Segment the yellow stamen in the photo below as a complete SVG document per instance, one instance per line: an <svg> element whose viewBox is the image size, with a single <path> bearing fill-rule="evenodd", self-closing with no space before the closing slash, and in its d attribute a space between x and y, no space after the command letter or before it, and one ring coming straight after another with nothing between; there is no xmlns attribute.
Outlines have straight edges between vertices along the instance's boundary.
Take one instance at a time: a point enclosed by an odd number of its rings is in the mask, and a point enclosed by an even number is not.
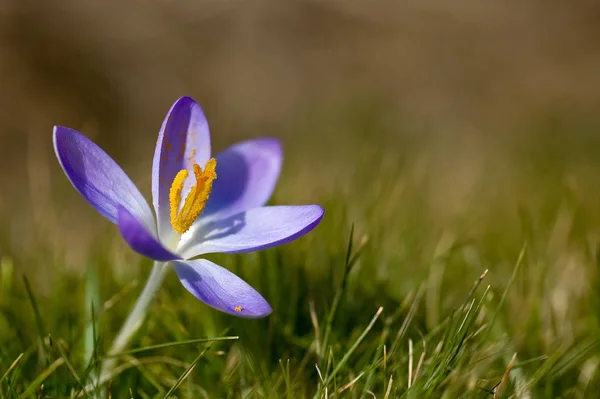
<svg viewBox="0 0 600 399"><path fill-rule="evenodd" d="M237 306L233 309L237 312L241 312L243 308L241 307L243 306L239 306L239 305Z"/></svg>
<svg viewBox="0 0 600 399"><path fill-rule="evenodd" d="M183 206L179 210L184 183L190 173L185 169L178 172L172 183L169 194L170 204L170 217L173 228L177 233L182 234L188 230L204 209L212 189L212 184L217 176L215 171L216 167L216 160L212 157L206 164L203 172L199 164L193 164L193 170L196 181L196 185L192 186L184 202Z"/></svg>

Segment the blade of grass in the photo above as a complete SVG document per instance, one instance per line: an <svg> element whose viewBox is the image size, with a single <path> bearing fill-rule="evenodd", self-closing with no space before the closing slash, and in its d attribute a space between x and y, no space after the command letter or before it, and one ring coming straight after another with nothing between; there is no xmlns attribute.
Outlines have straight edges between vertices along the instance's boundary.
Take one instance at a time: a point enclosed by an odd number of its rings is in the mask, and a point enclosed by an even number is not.
<svg viewBox="0 0 600 399"><path fill-rule="evenodd" d="M483 342L487 342L487 340L500 311L502 309L508 295L509 290L515 281L521 266L524 260L528 245L524 244L520 252L518 257L512 274L499 302L498 306L495 310L490 321L486 330L481 340Z"/></svg>
<svg viewBox="0 0 600 399"><path fill-rule="evenodd" d="M65 364L80 387L80 390L85 388L78 374L71 363L68 359L62 347L62 343L58 340L56 347L57 347L62 359L63 359ZM88 392L84 390L86 397L90 397Z"/></svg>
<svg viewBox="0 0 600 399"><path fill-rule="evenodd" d="M209 343L209 344L195 359L185 372L181 375L177 381L166 394L163 399L168 399L177 389L181 384L189 375L194 369L199 362L210 347L213 343Z"/></svg>
<svg viewBox="0 0 600 399"><path fill-rule="evenodd" d="M358 338L350 348L345 354L340 361L335 367L332 372L325 381L325 385L328 385L331 381L346 363L350 357L359 345L364 339L373 327L376 321L379 317L383 311L383 307L379 307L376 313L368 325Z"/></svg>
<svg viewBox="0 0 600 399"><path fill-rule="evenodd" d="M129 355L152 350L191 344L222 341L235 340L239 339L239 336L226 336L224 337L206 338L202 338L189 340L172 342L168 343L153 345L139 348L135 348L130 350L117 353L113 354L108 354L103 357L117 357L125 355Z"/></svg>
<svg viewBox="0 0 600 399"><path fill-rule="evenodd" d="M331 309L328 315L325 326L325 330L321 347L324 353L327 347L333 323L337 310L346 290L348 277L352 269L368 242L367 238L363 237L356 251L353 254L354 224L352 224L346 254L344 271L340 287L336 292Z"/></svg>
<svg viewBox="0 0 600 399"><path fill-rule="evenodd" d="M346 261L344 271L340 288L337 291L335 296L330 310L328 314L325 326L325 331L323 337L323 341L321 347L325 352L326 350L333 323L333 320L342 297L342 294L345 288L346 284L347 276L349 272L349 263L351 255L353 243L354 229L354 223L351 227L350 234L346 255Z"/></svg>
<svg viewBox="0 0 600 399"><path fill-rule="evenodd" d="M64 359L62 357L57 359L48 367L40 373L40 375L32 382L30 384L19 397L19 399L23 399L26 398L38 389L44 380L54 373L56 369L65 363Z"/></svg>
<svg viewBox="0 0 600 399"><path fill-rule="evenodd" d="M21 353L12 363L0 379L0 384L5 380L8 375L15 367L23 357L24 353Z"/></svg>
<svg viewBox="0 0 600 399"><path fill-rule="evenodd" d="M363 371L357 376L351 380L351 381L344 385L332 394L332 396L337 396L346 390L350 388L356 384L364 375L367 371Z"/></svg>
<svg viewBox="0 0 600 399"><path fill-rule="evenodd" d="M399 346L402 339L408 330L408 328L413 320L424 292L424 285L421 285L418 289L412 302L407 315L404 319L402 324L397 333L395 337L389 352L387 356L391 358L394 354Z"/></svg>
<svg viewBox="0 0 600 399"><path fill-rule="evenodd" d="M36 324L38 330L41 347L46 357L48 356L47 346L43 338L47 336L45 326L39 310L38 304L36 300L27 277L23 274L23 281L27 294L29 300L33 310L35 318Z"/></svg>

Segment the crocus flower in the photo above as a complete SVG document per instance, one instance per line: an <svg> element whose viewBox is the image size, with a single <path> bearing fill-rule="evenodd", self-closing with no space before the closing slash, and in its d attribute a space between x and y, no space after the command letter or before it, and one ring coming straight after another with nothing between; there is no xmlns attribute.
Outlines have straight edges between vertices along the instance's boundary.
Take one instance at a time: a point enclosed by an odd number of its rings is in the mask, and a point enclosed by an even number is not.
<svg viewBox="0 0 600 399"><path fill-rule="evenodd" d="M263 317L271 313L272 309L264 298L243 280L226 269L198 256L210 253L238 253L259 250L287 243L309 232L320 222L324 212L319 205L289 206L265 206L273 191L280 172L282 157L280 144L276 139L264 138L246 141L233 145L212 159L208 124L200 106L192 98L184 97L176 101L167 115L160 130L152 166L152 196L155 216L137 187L115 161L93 142L77 131L64 127L55 127L53 136L56 155L65 173L79 193L102 215L117 226L124 240L137 252L159 262L170 262L183 286L198 299L219 310L236 316L252 318Z"/></svg>

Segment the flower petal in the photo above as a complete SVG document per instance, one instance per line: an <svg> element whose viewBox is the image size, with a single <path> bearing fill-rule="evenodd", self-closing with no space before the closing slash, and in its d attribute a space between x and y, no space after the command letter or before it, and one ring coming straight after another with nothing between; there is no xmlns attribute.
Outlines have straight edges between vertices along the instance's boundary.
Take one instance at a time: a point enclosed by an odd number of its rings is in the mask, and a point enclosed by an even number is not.
<svg viewBox="0 0 600 399"><path fill-rule="evenodd" d="M161 261L169 261L181 258L164 248L160 242L156 239L154 235L145 228L128 210L123 207L119 207L118 212L118 227L122 236L132 249L141 254L154 260Z"/></svg>
<svg viewBox="0 0 600 399"><path fill-rule="evenodd" d="M58 160L66 175L77 190L96 210L113 223L117 223L118 215L118 208L122 206L143 223L146 228L152 231L156 228L154 218L148 204L135 185L115 161L98 146L78 131L65 127L55 126L53 134L54 147Z"/></svg>
<svg viewBox="0 0 600 399"><path fill-rule="evenodd" d="M202 254L218 252L234 253L254 251L288 243L309 232L319 223L323 216L323 209L317 205L307 205L303 206L277 206L256 208L230 217L203 225L194 226L182 236L177 251L183 258L191 258Z"/></svg>
<svg viewBox="0 0 600 399"><path fill-rule="evenodd" d="M197 298L212 307L235 316L249 318L260 318L269 315L272 311L270 305L258 292L236 275L224 268L204 259L187 261L175 261L171 262L183 286Z"/></svg>
<svg viewBox="0 0 600 399"><path fill-rule="evenodd" d="M191 170L195 162L203 168L210 157L210 140L208 123L200 106L192 99L188 97L182 97L174 103L167 115L160 130L153 161L152 186L153 203L157 215L159 236L164 240L168 240L170 234L174 234L170 225L169 204L169 193L172 182L179 171L183 169ZM184 198L193 183L191 178L184 186L183 194Z"/></svg>
<svg viewBox="0 0 600 399"><path fill-rule="evenodd" d="M217 164L217 179L214 181L212 191L202 216L216 216L223 218L251 209L263 206L269 199L274 189L281 170L282 158L281 145L277 139L267 138L239 142L216 156Z"/></svg>

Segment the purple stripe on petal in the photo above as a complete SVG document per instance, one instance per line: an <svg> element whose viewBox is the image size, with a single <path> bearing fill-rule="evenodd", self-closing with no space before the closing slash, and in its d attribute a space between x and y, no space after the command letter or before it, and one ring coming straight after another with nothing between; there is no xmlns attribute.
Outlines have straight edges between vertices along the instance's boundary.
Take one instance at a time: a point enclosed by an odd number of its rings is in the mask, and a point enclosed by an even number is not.
<svg viewBox="0 0 600 399"><path fill-rule="evenodd" d="M230 217L203 225L196 228L192 227L188 232L183 235L177 251L185 258L191 258L202 254L219 252L230 253L236 253L254 251L288 243L309 232L319 223L323 216L323 209L317 205L306 205L304 206L276 206L256 208Z"/></svg>
<svg viewBox="0 0 600 399"><path fill-rule="evenodd" d="M176 101L168 113L160 130L153 161L152 182L152 188L153 202L158 221L159 236L165 240L170 239L169 235L174 233L170 225L170 212L169 195L170 187L177 173L183 169L192 170L192 165L197 162L203 169L210 156L210 140L208 123L200 106L192 99L188 97L183 97ZM189 179L184 187L183 199L191 185L196 183Z"/></svg>
<svg viewBox="0 0 600 399"><path fill-rule="evenodd" d="M160 242L127 210L123 207L119 207L118 214L118 227L122 236L132 249L145 256L158 261L168 261L182 258L173 254L162 246Z"/></svg>
<svg viewBox="0 0 600 399"><path fill-rule="evenodd" d="M282 152L280 143L277 139L267 138L239 142L216 156L217 164L216 172L218 178L214 181L212 191L202 216L215 216L222 218L265 205L273 191L280 173L282 161Z"/></svg>
<svg viewBox="0 0 600 399"><path fill-rule="evenodd" d="M59 162L67 176L73 185L80 193L96 210L113 223L117 223L119 206L126 208L129 212L142 221L146 227L152 231L155 229L155 221L149 206L135 185L115 161L94 143L82 134L74 130L65 127L55 126L53 135L54 147Z"/></svg>
<svg viewBox="0 0 600 399"><path fill-rule="evenodd" d="M268 303L258 292L236 275L224 268L204 259L187 261L173 261L172 264L183 286L197 298L212 307L229 314L240 317L249 318L260 318L268 315L273 311Z"/></svg>

